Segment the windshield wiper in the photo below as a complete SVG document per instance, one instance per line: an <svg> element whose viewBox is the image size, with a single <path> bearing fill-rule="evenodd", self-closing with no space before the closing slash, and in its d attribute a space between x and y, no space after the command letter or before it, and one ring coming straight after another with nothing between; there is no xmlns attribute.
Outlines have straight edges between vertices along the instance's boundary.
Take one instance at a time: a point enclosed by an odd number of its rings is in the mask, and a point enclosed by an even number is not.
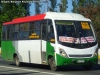
<svg viewBox="0 0 100 75"><path fill-rule="evenodd" d="M75 39L73 39L72 46L75 44ZM74 34L76 33L72 33L73 38L76 36Z"/></svg>
<svg viewBox="0 0 100 75"><path fill-rule="evenodd" d="M87 39L83 36L82 37L85 38L86 42L89 43ZM82 34L83 35L80 31L79 34ZM81 37L80 39L81 42Z"/></svg>

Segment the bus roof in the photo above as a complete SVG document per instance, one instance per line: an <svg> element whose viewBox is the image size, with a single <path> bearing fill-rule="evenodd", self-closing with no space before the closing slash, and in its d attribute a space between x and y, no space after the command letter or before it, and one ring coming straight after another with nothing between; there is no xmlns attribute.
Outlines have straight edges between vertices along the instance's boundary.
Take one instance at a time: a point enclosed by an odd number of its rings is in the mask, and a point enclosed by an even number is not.
<svg viewBox="0 0 100 75"><path fill-rule="evenodd" d="M4 25L17 24L18 23L29 22L33 21L40 20L47 18L58 20L76 20L81 21L79 20L84 21L90 21L90 19L84 17L83 15L74 13L69 13L55 12L46 12L46 13L33 16L30 16L18 18L14 19L10 22L6 22L2 24Z"/></svg>
<svg viewBox="0 0 100 75"><path fill-rule="evenodd" d="M28 22L39 20L40 20L44 19L45 15L46 14L39 14L41 15L30 16L18 18L12 20L11 22L6 22L2 24L4 25L15 24L19 23Z"/></svg>
<svg viewBox="0 0 100 75"><path fill-rule="evenodd" d="M71 13L61 12L47 12L45 18L50 18L56 20L68 20L81 21L91 21L91 20L87 18L80 14L75 13Z"/></svg>

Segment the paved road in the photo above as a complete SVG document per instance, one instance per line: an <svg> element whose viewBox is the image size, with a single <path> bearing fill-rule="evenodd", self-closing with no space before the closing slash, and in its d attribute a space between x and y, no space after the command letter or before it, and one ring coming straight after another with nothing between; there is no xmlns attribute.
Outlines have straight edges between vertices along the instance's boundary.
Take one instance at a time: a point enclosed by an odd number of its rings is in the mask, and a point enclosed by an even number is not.
<svg viewBox="0 0 100 75"><path fill-rule="evenodd" d="M55 72L51 71L48 66L41 65L29 64L23 64L23 66L21 67L16 67L14 63L15 62L7 61L3 60L0 56L0 75L100 75L100 65L99 64L94 66L93 66L92 70L88 71L82 70L84 69L80 66L68 66L67 68L63 68L59 71Z"/></svg>

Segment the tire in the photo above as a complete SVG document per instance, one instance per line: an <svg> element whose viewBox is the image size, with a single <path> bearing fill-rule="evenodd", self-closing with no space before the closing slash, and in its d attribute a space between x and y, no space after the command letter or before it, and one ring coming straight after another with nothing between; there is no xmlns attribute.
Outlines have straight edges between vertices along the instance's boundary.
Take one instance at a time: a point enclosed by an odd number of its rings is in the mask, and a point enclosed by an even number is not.
<svg viewBox="0 0 100 75"><path fill-rule="evenodd" d="M20 67L21 66L21 62L19 60L18 56L17 56L14 58L16 66Z"/></svg>
<svg viewBox="0 0 100 75"><path fill-rule="evenodd" d="M49 62L50 68L52 71L57 71L58 69L58 67L56 66L54 58L52 57L53 58L49 58Z"/></svg>
<svg viewBox="0 0 100 75"><path fill-rule="evenodd" d="M92 65L83 65L83 69L86 70L91 70L92 69Z"/></svg>

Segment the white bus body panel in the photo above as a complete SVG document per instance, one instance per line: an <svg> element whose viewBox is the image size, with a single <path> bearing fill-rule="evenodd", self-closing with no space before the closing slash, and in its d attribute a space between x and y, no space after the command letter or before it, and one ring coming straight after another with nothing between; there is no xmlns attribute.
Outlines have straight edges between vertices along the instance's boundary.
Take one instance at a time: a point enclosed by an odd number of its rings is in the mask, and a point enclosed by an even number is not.
<svg viewBox="0 0 100 75"><path fill-rule="evenodd" d="M46 12L45 20L47 17L47 19L50 18L48 19L61 20L69 20L82 21L92 21L89 19L84 17L83 15L75 13L68 13L56 12Z"/></svg>
<svg viewBox="0 0 100 75"><path fill-rule="evenodd" d="M41 57L41 44L40 46L41 40L20 40L17 42L18 41L13 42L14 44L14 46L16 50L16 52L19 58L20 62L33 63L41 64L42 63L41 60L42 62Z"/></svg>
<svg viewBox="0 0 100 75"><path fill-rule="evenodd" d="M58 47L57 47L58 49L57 49L57 54L59 54L59 48L63 49L66 52L67 55L70 55L71 54L71 55L85 55L85 54L92 54L91 58L96 50L98 46L98 45L96 45L92 47L89 47L89 48L84 48L84 49L71 48L71 47L64 46L59 44L57 45ZM69 57L69 58L75 58L75 57ZM83 58L87 58L87 57L83 57ZM78 58L79 58L79 57ZM82 57L81 57L82 58Z"/></svg>
<svg viewBox="0 0 100 75"><path fill-rule="evenodd" d="M40 48L41 44L40 46L41 41L39 40L28 40L29 42L29 46L27 47L31 49L28 50L30 50L30 54L31 60L30 58L32 64L33 63L41 64L41 46Z"/></svg>
<svg viewBox="0 0 100 75"><path fill-rule="evenodd" d="M42 52L46 52L46 41L42 40Z"/></svg>

